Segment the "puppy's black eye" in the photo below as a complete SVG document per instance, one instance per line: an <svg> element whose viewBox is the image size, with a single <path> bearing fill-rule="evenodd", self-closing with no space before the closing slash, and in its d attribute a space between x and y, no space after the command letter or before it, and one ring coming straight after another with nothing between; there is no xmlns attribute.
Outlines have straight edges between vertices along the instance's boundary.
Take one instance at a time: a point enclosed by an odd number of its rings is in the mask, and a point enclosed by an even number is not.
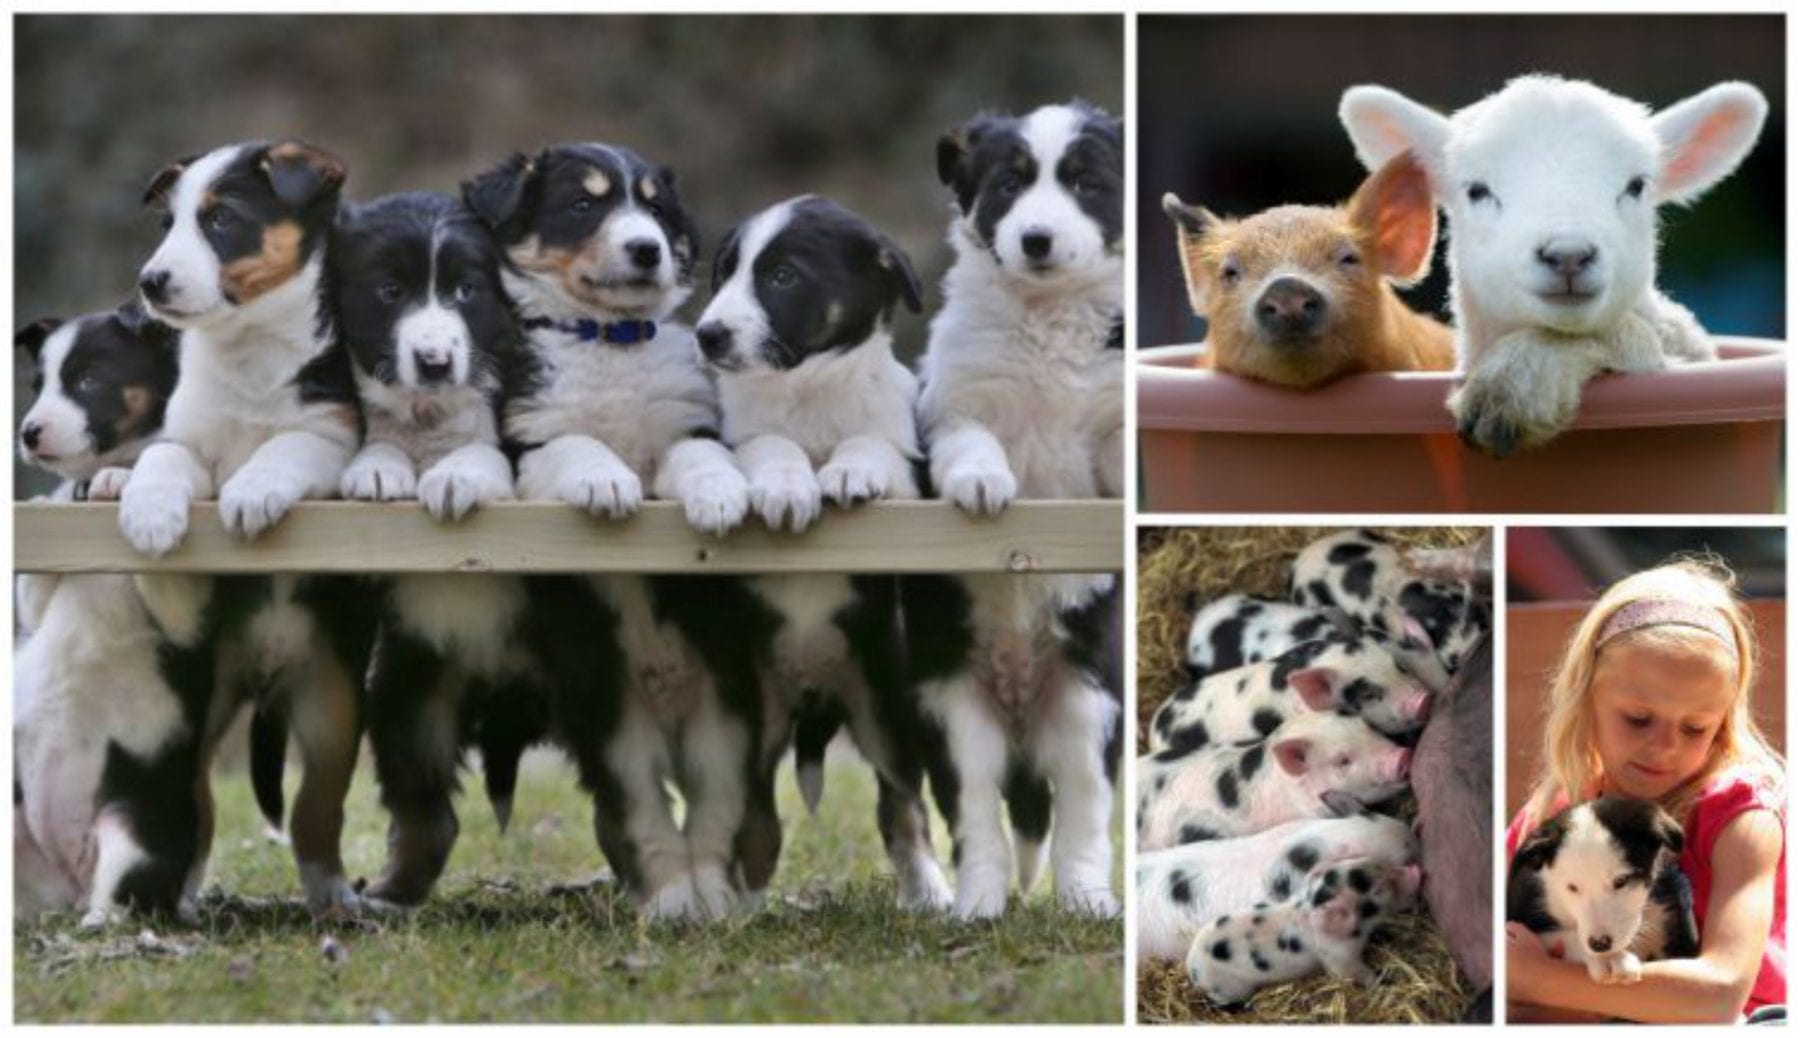
<svg viewBox="0 0 1800 1038"><path fill-rule="evenodd" d="M1633 199L1641 198L1647 186L1647 181L1645 177L1640 175L1632 178L1625 187L1624 194Z"/></svg>
<svg viewBox="0 0 1800 1038"><path fill-rule="evenodd" d="M101 379L97 376L92 374L84 374L77 380L76 391L84 395L91 395L99 393L103 387Z"/></svg>
<svg viewBox="0 0 1800 1038"><path fill-rule="evenodd" d="M594 201L592 197L583 195L578 197L572 202L570 207L571 211L580 214L584 214L590 212L594 207Z"/></svg>
<svg viewBox="0 0 1800 1038"><path fill-rule="evenodd" d="M1100 177L1092 173L1081 173L1074 179L1073 187L1076 193L1084 196L1097 194L1103 189L1104 185Z"/></svg>
<svg viewBox="0 0 1800 1038"><path fill-rule="evenodd" d="M1482 182L1474 182L1468 186L1466 193L1470 203L1478 203L1495 198L1488 185Z"/></svg>
<svg viewBox="0 0 1800 1038"><path fill-rule="evenodd" d="M996 191L1004 197L1011 197L1017 195L1023 190L1025 183L1023 176L1016 172L1007 172L1000 176L995 185Z"/></svg>
<svg viewBox="0 0 1800 1038"><path fill-rule="evenodd" d="M236 223L236 217L229 209L218 207L210 211L206 217L206 229L216 232L223 232L228 230Z"/></svg>
<svg viewBox="0 0 1800 1038"><path fill-rule="evenodd" d="M403 290L401 285L397 282L389 280L382 283L377 287L377 296L382 302L390 304L396 302L401 298Z"/></svg>
<svg viewBox="0 0 1800 1038"><path fill-rule="evenodd" d="M793 287L799 280L799 275L794 268L786 264L782 264L772 269L767 276L767 283L773 287L780 288Z"/></svg>
<svg viewBox="0 0 1800 1038"><path fill-rule="evenodd" d="M453 297L456 303L466 303L472 300L477 292L477 287L474 283L465 281L457 284L453 292Z"/></svg>
<svg viewBox="0 0 1800 1038"><path fill-rule="evenodd" d="M162 230L167 231L172 228L174 221L173 213L163 212L159 218L159 224Z"/></svg>

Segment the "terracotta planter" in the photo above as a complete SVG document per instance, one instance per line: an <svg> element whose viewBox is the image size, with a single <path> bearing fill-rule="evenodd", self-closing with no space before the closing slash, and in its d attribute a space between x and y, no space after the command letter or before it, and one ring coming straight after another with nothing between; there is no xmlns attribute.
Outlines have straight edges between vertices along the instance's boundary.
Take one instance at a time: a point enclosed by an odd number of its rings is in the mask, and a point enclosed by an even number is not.
<svg viewBox="0 0 1800 1038"><path fill-rule="evenodd" d="M1138 415L1144 504L1152 512L1214 511L1259 512L1767 513L1777 508L1785 413L1785 344L1745 338L1720 338L1721 359L1647 374L1601 376L1588 384L1574 428L1546 447L1497 460L1462 445L1444 402L1459 376L1454 374L1380 374L1349 377L1319 391L1297 392L1190 367L1205 345L1145 349L1138 356Z"/></svg>

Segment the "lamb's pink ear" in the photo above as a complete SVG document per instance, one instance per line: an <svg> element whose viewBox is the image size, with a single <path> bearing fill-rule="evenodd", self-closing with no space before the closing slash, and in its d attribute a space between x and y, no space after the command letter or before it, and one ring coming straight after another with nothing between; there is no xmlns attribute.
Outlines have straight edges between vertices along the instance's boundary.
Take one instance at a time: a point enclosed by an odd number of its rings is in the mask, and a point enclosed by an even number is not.
<svg viewBox="0 0 1800 1038"><path fill-rule="evenodd" d="M1276 741L1272 746L1274 756L1283 773L1296 776L1305 774L1310 745L1310 740L1300 737L1294 737Z"/></svg>
<svg viewBox="0 0 1800 1038"><path fill-rule="evenodd" d="M1298 693L1310 710L1317 711L1327 711L1335 708L1332 681L1332 673L1328 668L1316 667L1292 672L1288 677L1288 684Z"/></svg>
<svg viewBox="0 0 1800 1038"><path fill-rule="evenodd" d="M1351 224L1357 227L1370 247L1372 265L1383 275L1401 285L1412 285L1429 273L1433 248L1437 235L1437 210L1427 175L1409 148L1389 159L1358 188L1346 207Z"/></svg>
<svg viewBox="0 0 1800 1038"><path fill-rule="evenodd" d="M1759 89L1742 82L1721 83L1654 114L1651 123L1662 145L1661 168L1653 178L1653 199L1657 204L1691 202L1734 170L1754 145L1766 118L1768 103Z"/></svg>
<svg viewBox="0 0 1800 1038"><path fill-rule="evenodd" d="M1379 169L1401 152L1411 150L1418 164L1429 173L1443 169L1445 147L1450 133L1450 119L1388 88L1372 85L1359 85L1346 90L1340 102L1339 117L1350 136L1359 160L1371 171Z"/></svg>

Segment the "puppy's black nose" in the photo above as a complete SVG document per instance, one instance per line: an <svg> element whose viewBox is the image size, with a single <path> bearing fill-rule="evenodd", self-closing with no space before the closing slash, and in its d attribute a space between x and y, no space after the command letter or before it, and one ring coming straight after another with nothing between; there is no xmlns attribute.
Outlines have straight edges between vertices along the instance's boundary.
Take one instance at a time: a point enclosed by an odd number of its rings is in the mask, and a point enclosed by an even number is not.
<svg viewBox="0 0 1800 1038"><path fill-rule="evenodd" d="M1583 274L1591 267L1598 257L1598 247L1585 239L1556 238L1544 243L1535 251L1537 260L1561 277L1570 278Z"/></svg>
<svg viewBox="0 0 1800 1038"><path fill-rule="evenodd" d="M1613 938L1609 936L1597 935L1588 938L1587 943L1590 949L1597 953L1607 953L1613 948Z"/></svg>
<svg viewBox="0 0 1800 1038"><path fill-rule="evenodd" d="M1036 261L1041 261L1049 255L1053 242L1053 238L1049 232L1038 229L1033 229L1022 234L1020 241L1022 250L1029 259Z"/></svg>
<svg viewBox="0 0 1800 1038"><path fill-rule="evenodd" d="M729 329L720 322L712 321L700 325L696 330L696 336L702 352L709 360L716 361L721 359L730 351L732 343L732 335Z"/></svg>
<svg viewBox="0 0 1800 1038"><path fill-rule="evenodd" d="M1282 277L1270 284L1257 301L1255 310L1258 326L1271 336L1278 338L1298 338L1314 335L1325 321L1325 301L1319 292L1303 280L1291 277Z"/></svg>
<svg viewBox="0 0 1800 1038"><path fill-rule="evenodd" d="M21 430L21 438L26 449L35 451L41 438L42 428L37 422L27 422Z"/></svg>
<svg viewBox="0 0 1800 1038"><path fill-rule="evenodd" d="M660 243L652 239L634 239L626 244L625 249L633 265L643 270L652 270L660 265L662 252Z"/></svg>
<svg viewBox="0 0 1800 1038"><path fill-rule="evenodd" d="M452 377L453 363L449 353L435 350L416 350L414 353L415 365L420 381L427 384L447 381Z"/></svg>
<svg viewBox="0 0 1800 1038"><path fill-rule="evenodd" d="M141 274L138 284L139 289L146 300L153 304L160 304L166 301L168 286L172 275L166 270L147 270Z"/></svg>

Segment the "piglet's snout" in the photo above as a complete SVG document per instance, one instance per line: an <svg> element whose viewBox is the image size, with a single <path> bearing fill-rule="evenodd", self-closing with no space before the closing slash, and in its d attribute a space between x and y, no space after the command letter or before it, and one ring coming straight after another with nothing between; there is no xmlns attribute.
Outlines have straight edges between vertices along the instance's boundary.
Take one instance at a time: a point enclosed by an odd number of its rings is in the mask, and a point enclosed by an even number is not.
<svg viewBox="0 0 1800 1038"><path fill-rule="evenodd" d="M1409 774L1412 751L1408 749L1400 749L1389 759L1390 779L1397 782L1406 780Z"/></svg>
<svg viewBox="0 0 1800 1038"><path fill-rule="evenodd" d="M1324 324L1326 311L1325 299L1319 291L1302 279L1290 276L1278 278L1267 286L1256 302L1255 310L1257 325L1267 335L1276 339L1297 339L1315 336Z"/></svg>
<svg viewBox="0 0 1800 1038"><path fill-rule="evenodd" d="M1431 697L1425 690L1415 688L1403 696L1400 705L1402 717L1414 722L1422 724L1429 716L1431 708Z"/></svg>

